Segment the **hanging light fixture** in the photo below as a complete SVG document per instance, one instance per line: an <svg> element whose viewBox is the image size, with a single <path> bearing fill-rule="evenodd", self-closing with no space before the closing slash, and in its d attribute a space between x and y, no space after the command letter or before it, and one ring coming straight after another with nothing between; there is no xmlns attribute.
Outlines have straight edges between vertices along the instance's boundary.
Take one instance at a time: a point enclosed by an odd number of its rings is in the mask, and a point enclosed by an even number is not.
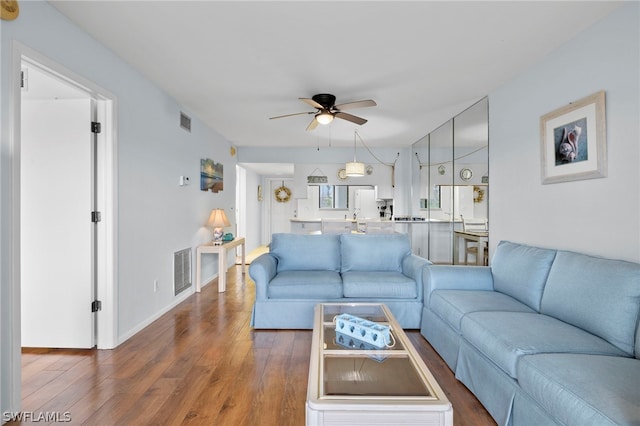
<svg viewBox="0 0 640 426"><path fill-rule="evenodd" d="M361 177L365 175L365 164L361 162L357 162L356 157L356 139L357 131L354 131L354 157L353 162L347 162L345 166L346 175L350 177Z"/></svg>
<svg viewBox="0 0 640 426"><path fill-rule="evenodd" d="M315 116L316 120L321 124L324 125L328 124L332 122L334 117L329 110L323 109L322 111Z"/></svg>

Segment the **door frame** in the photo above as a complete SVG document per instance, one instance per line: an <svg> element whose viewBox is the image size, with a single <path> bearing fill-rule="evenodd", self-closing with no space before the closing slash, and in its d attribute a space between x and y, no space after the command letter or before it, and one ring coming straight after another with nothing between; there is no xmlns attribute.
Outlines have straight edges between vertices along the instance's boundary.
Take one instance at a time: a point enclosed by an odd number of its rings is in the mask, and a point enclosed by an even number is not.
<svg viewBox="0 0 640 426"><path fill-rule="evenodd" d="M98 207L102 213L102 226L98 227L97 235L98 241L97 253L98 259L96 298L102 301L102 310L97 312L97 337L96 341L98 349L110 349L118 346L117 323L117 214L117 124L116 120L117 100L115 95L20 42L14 41L12 48L10 103L10 128L9 141L11 156L11 284L10 292L11 308L10 314L11 322L9 326L11 336L10 365L11 375L9 379L11 392L11 402L13 407L21 407L21 323L20 300L21 279L20 275L20 200L21 184L20 180L21 70L23 61L34 64L54 76L88 93L97 103L99 120L102 124L102 131L99 135L98 154Z"/></svg>
<svg viewBox="0 0 640 426"><path fill-rule="evenodd" d="M246 214L247 198L246 169L236 163L236 192L235 196L236 198L235 221L235 230L234 234L237 236L248 236L246 231L247 225ZM236 248L236 257L238 254L240 247Z"/></svg>

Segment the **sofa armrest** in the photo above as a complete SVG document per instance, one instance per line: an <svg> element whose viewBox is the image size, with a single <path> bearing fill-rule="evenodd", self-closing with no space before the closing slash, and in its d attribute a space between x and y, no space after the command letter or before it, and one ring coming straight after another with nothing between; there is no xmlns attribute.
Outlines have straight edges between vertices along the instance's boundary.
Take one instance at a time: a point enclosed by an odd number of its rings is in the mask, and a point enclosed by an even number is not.
<svg viewBox="0 0 640 426"><path fill-rule="evenodd" d="M268 284L275 276L277 272L277 259L269 253L264 253L251 262L249 269L249 274L255 283L256 293L256 300L267 300L267 288Z"/></svg>
<svg viewBox="0 0 640 426"><path fill-rule="evenodd" d="M410 254L403 259L402 264L402 273L406 276L412 278L416 282L417 288L417 300L423 300L423 270L426 266L431 265L430 261L426 259L416 255Z"/></svg>
<svg viewBox="0 0 640 426"><path fill-rule="evenodd" d="M490 267L476 266L431 265L423 269L424 298L425 306L428 306L431 292L435 290L445 289L458 290L470 290L489 291L493 290L493 277Z"/></svg>

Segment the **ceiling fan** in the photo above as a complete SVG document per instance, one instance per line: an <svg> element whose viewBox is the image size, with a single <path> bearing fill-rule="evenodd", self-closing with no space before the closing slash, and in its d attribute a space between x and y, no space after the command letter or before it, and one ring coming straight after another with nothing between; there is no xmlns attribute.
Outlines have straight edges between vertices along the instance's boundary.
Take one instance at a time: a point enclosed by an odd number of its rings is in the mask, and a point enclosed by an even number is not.
<svg viewBox="0 0 640 426"><path fill-rule="evenodd" d="M300 100L317 109L317 111L302 112L271 117L269 119L275 119L306 114L314 114L314 117L310 124L307 126L306 131L314 130L318 124L329 124L335 117L346 120L359 125L365 124L368 120L342 111L357 108L376 106L376 102L370 99L351 102L335 105L336 97L331 94L317 94L309 98L299 98Z"/></svg>

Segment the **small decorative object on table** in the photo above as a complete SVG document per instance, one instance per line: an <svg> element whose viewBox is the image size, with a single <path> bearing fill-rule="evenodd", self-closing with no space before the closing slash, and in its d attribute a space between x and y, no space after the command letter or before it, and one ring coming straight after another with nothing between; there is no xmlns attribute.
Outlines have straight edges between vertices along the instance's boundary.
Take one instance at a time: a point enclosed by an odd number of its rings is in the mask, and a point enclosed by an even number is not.
<svg viewBox="0 0 640 426"><path fill-rule="evenodd" d="M334 319L336 326L336 333L348 336L357 340L363 343L362 348L367 348L367 344L379 349L395 347L395 342L389 326L381 325L371 321L355 316L347 314L336 315Z"/></svg>

